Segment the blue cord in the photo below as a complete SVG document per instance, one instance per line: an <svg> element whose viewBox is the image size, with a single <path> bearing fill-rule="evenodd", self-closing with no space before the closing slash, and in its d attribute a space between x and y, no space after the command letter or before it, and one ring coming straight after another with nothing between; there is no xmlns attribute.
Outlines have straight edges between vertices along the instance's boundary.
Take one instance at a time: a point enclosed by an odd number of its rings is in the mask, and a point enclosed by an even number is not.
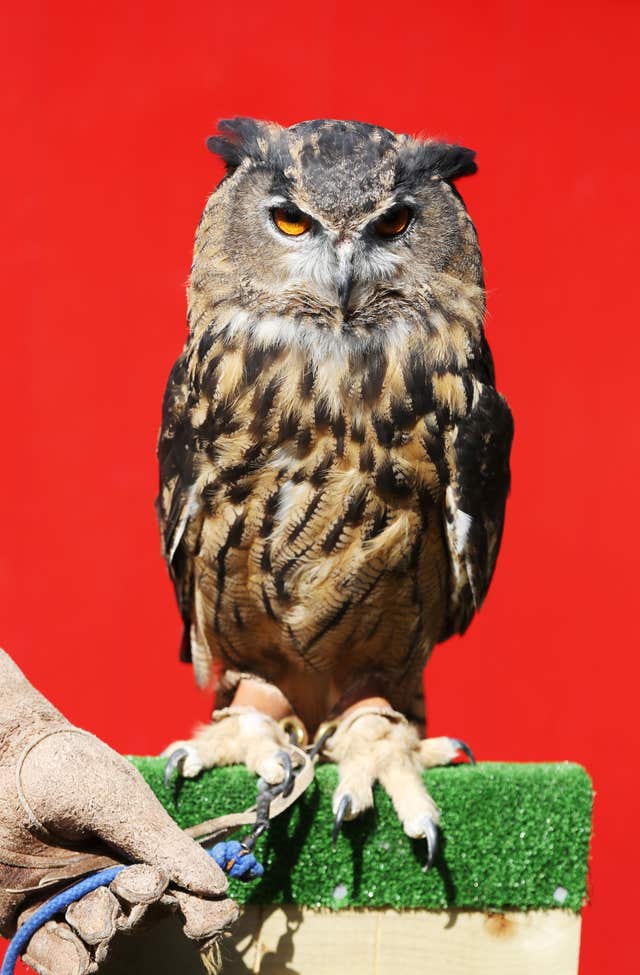
<svg viewBox="0 0 640 975"><path fill-rule="evenodd" d="M123 870L125 866L117 866L99 871L85 878L72 886L49 899L21 926L11 941L8 948L0 971L0 975L13 975L16 963L30 940L39 928L80 898L101 886L106 886Z"/></svg>
<svg viewBox="0 0 640 975"><path fill-rule="evenodd" d="M72 886L49 899L19 928L9 945L0 971L0 975L13 975L16 963L33 936L45 923L90 892L102 886L107 886L126 867L122 865L99 871L81 880ZM212 849L205 851L233 878L244 880L252 880L263 875L265 869L239 841L229 841L216 844Z"/></svg>
<svg viewBox="0 0 640 975"><path fill-rule="evenodd" d="M264 868L242 842L234 840L224 842L220 842L207 851L217 864L233 878L245 881L261 877L264 873Z"/></svg>

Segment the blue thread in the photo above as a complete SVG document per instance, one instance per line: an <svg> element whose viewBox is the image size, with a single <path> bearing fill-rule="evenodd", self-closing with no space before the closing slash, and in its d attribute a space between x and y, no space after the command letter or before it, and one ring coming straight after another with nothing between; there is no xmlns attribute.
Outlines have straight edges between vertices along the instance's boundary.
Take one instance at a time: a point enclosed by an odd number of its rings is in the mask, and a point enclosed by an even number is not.
<svg viewBox="0 0 640 975"><path fill-rule="evenodd" d="M231 878L247 881L261 877L264 873L264 867L258 862L253 854L239 841L233 840L231 841L218 843L208 852L219 866L228 873Z"/></svg>
<svg viewBox="0 0 640 975"><path fill-rule="evenodd" d="M13 975L16 963L31 939L40 927L85 895L102 886L107 886L126 867L122 865L99 871L81 880L72 886L49 899L21 926L11 941L8 948L0 971L0 975ZM217 844L212 848L206 851L218 865L233 878L246 881L258 878L264 874L264 868L241 842L235 841Z"/></svg>
<svg viewBox="0 0 640 975"><path fill-rule="evenodd" d="M0 975L13 975L16 964L20 956L33 936L45 923L64 910L77 900L99 887L108 885L125 867L117 866L99 871L85 878L72 886L49 899L21 926L9 944L3 963Z"/></svg>

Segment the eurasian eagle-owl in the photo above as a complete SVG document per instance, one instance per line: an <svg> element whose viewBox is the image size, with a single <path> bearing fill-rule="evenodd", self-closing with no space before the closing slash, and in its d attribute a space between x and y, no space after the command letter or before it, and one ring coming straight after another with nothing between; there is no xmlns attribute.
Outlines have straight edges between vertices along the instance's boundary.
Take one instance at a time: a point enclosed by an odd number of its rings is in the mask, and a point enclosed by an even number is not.
<svg viewBox="0 0 640 975"><path fill-rule="evenodd" d="M198 226L189 289L188 338L167 382L159 447L161 480L158 507L166 556L184 622L183 656L192 659L199 684L216 684L218 696L214 722L181 746L186 776L210 765L242 761L273 783L285 774L276 754L289 741L278 720L295 716L311 737L326 719L345 717L325 749L341 770L333 809L352 818L372 804L371 785L377 778L391 795L407 834L426 837L433 850L438 812L421 784L420 768L451 760L460 744L454 739L419 740L421 674L433 645L465 630L487 591L499 549L508 487L512 420L506 401L496 392L491 354L483 334L484 302L482 262L474 228L453 181L476 170L473 151L356 122L312 121L286 128L245 118L223 121L207 145L226 162L227 174L211 196Z"/></svg>

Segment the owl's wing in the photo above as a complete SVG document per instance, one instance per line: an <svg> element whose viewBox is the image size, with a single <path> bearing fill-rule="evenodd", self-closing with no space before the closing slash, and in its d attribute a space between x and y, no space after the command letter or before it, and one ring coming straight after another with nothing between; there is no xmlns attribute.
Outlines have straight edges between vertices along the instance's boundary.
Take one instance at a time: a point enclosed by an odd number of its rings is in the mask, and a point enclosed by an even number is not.
<svg viewBox="0 0 640 975"><path fill-rule="evenodd" d="M493 370L489 361L489 368L483 377L490 381L476 383L471 408L447 430L445 459L449 470L449 482L445 492L445 521L451 571L451 587L448 617L442 639L465 630L485 598L494 570L502 536L505 506L510 484L509 456L513 434L513 420L507 403L491 384Z"/></svg>
<svg viewBox="0 0 640 975"><path fill-rule="evenodd" d="M176 362L171 371L163 399L162 422L158 444L158 456L160 471L160 487L156 505L161 530L162 550L175 590L178 604L184 625L184 631L180 654L182 660L191 661L191 631L193 600L193 556L198 538L201 519L201 498L196 492L196 478L193 466L192 429L187 411L189 386L186 358L184 354Z"/></svg>

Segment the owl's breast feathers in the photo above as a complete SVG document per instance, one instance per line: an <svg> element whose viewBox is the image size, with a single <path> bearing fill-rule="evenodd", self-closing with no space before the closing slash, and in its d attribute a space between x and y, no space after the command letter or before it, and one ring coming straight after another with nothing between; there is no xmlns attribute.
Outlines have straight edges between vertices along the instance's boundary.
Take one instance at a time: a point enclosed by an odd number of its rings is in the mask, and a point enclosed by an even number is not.
<svg viewBox="0 0 640 975"><path fill-rule="evenodd" d="M366 347L342 347L319 332L316 348L280 340L276 331L206 327L194 329L171 373L165 395L159 450L161 481L158 505L164 544L198 678L207 680L211 658L240 671L250 670L281 684L288 667L328 674L338 688L368 671L382 671L397 683L416 676L434 642L465 629L489 586L499 546L508 486L512 419L507 405L494 389L491 357L478 325L461 320L393 336Z"/></svg>

